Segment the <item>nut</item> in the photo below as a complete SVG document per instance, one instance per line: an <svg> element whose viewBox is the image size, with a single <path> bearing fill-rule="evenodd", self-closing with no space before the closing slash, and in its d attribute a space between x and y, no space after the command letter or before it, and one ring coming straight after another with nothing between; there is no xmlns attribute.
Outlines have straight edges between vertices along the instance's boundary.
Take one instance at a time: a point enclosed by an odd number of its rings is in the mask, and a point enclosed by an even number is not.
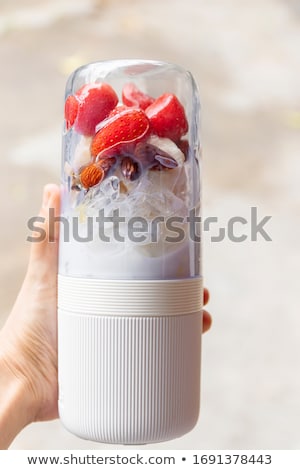
<svg viewBox="0 0 300 470"><path fill-rule="evenodd" d="M82 186L86 189L88 189L100 183L104 178L105 174L103 169L97 164L90 164L82 169L80 173L80 182Z"/></svg>
<svg viewBox="0 0 300 470"><path fill-rule="evenodd" d="M155 155L157 154L157 147L146 142L141 142L136 145L134 152L134 157L144 166L148 166L153 164L155 159Z"/></svg>
<svg viewBox="0 0 300 470"><path fill-rule="evenodd" d="M123 194L128 194L128 189L124 182L124 181L121 180L119 185L120 193Z"/></svg>
<svg viewBox="0 0 300 470"><path fill-rule="evenodd" d="M98 166L104 171L105 175L105 177L110 170L115 164L116 162L116 158L114 157L110 157L108 158L103 158L97 161L97 166Z"/></svg>
<svg viewBox="0 0 300 470"><path fill-rule="evenodd" d="M140 172L138 163L136 162L131 158L127 156L122 159L121 166L121 171L124 177L129 180L132 181L136 180L139 176Z"/></svg>
<svg viewBox="0 0 300 470"><path fill-rule="evenodd" d="M177 145L184 155L185 158L185 162L187 160L189 155L190 149L189 143L187 139L181 139L178 143L177 141Z"/></svg>
<svg viewBox="0 0 300 470"><path fill-rule="evenodd" d="M177 161L173 158L170 156L163 155L157 154L155 157L156 160L164 167L172 169L177 167L178 165Z"/></svg>

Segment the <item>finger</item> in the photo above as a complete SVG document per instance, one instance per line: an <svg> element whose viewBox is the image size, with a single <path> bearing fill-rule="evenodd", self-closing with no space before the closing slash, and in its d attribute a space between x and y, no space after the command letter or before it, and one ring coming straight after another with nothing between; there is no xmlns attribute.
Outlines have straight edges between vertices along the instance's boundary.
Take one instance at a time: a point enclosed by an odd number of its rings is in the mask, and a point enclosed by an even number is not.
<svg viewBox="0 0 300 470"><path fill-rule="evenodd" d="M209 292L207 288L204 288L203 295L203 304L206 305L208 303L210 296Z"/></svg>
<svg viewBox="0 0 300 470"><path fill-rule="evenodd" d="M31 243L30 258L30 262L29 267L42 259L46 260L45 257L56 258L57 253L59 230L59 221L55 222L55 217L59 217L60 205L60 190L58 186L54 184L49 184L44 187L42 205L38 216L34 222L34 230L30 239Z"/></svg>
<svg viewBox="0 0 300 470"><path fill-rule="evenodd" d="M205 310L203 310L203 319L202 332L204 333L208 331L211 327L212 323L212 318L210 314Z"/></svg>

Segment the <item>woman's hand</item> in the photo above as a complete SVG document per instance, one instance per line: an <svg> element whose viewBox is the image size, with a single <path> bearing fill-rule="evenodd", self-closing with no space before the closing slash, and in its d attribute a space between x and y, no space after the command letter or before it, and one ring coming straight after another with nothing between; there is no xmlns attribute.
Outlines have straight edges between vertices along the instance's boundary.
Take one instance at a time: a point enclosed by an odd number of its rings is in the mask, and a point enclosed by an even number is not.
<svg viewBox="0 0 300 470"><path fill-rule="evenodd" d="M35 421L42 421L58 418L57 349L57 281L58 245L58 237L59 227L55 228L55 233L50 233L49 220L49 209L53 208L55 217L59 215L60 197L59 187L55 185L47 185L44 190L42 207L39 214L43 221L39 225L46 235L43 241L32 242L29 265L25 279L12 311L6 323L0 333L0 449L7 448L16 435L28 424ZM211 327L211 315L204 310L203 321L203 333ZM204 289L204 304L208 303L209 295L207 289Z"/></svg>

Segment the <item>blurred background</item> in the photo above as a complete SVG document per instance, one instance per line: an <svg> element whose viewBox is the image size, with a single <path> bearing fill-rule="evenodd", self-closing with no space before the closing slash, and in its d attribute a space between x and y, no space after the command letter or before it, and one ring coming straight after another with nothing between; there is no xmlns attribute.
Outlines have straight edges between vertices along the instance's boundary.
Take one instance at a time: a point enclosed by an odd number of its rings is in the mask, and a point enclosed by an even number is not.
<svg viewBox="0 0 300 470"><path fill-rule="evenodd" d="M300 318L299 314L300 162L300 0L294 0L75 0L0 0L0 61L1 67L0 106L0 181L3 197L1 205L0 282L0 326L9 313L25 273L28 258L27 219L38 213L43 185L48 182L59 182L64 88L67 76L78 66L91 61L116 58L150 58L178 63L191 71L199 85L202 102L202 142L204 153L204 216L217 216L224 227L232 216L250 217L250 207L257 207L259 220L269 214L272 218L265 227L272 239L269 243L259 236L257 242L250 241L250 225L242 227L249 239L241 243L234 243L227 239L218 243L211 241L211 235L217 235L217 227L205 235L204 263L205 283L211 290L210 310L214 318L213 328L203 339L202 398L201 417L195 429L183 438L148 447L154 449L263 449L300 449ZM12 449L54 449L115 448L81 440L66 432L58 421L29 425L12 444Z"/></svg>

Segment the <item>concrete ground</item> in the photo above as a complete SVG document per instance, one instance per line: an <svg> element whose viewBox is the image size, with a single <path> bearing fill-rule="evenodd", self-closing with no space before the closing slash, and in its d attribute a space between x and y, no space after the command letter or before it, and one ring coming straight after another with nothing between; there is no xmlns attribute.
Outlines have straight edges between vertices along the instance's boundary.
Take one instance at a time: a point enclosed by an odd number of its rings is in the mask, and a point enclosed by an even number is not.
<svg viewBox="0 0 300 470"><path fill-rule="evenodd" d="M203 339L202 398L201 417L196 428L181 439L150 446L154 449L300 449L299 415L300 411L300 353L299 278L300 201L299 190L300 160L300 0L164 0L93 0L0 0L0 61L1 65L0 112L1 143L0 182L3 198L1 206L0 283L0 324L9 313L26 268L28 252L26 220L38 211L43 184L50 181L59 182L61 133L64 87L67 75L79 65L95 60L126 57L153 58L179 63L192 71L199 85L202 99L202 140L204 152L204 216L218 216L223 227L233 215L249 218L251 207L257 207L259 219L269 214L273 217L266 227L272 239L234 243L228 239L219 243L211 242L211 235L216 235L217 227L205 237L204 262L205 280L211 291L210 309L214 317L213 329ZM115 448L81 440L66 432L58 421L29 425L12 444L12 449L54 449ZM242 228L249 235L251 229L248 225Z"/></svg>

